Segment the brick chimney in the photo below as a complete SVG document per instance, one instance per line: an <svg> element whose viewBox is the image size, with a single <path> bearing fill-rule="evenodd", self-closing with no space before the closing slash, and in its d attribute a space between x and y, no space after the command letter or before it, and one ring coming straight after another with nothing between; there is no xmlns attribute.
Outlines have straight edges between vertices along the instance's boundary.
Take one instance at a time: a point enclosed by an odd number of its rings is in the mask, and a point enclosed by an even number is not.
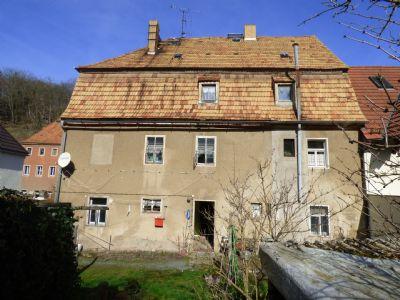
<svg viewBox="0 0 400 300"><path fill-rule="evenodd" d="M256 39L256 25L245 24L244 36L244 40L247 41L255 41Z"/></svg>
<svg viewBox="0 0 400 300"><path fill-rule="evenodd" d="M158 45L160 40L159 33L159 25L157 20L151 20L149 21L148 34L148 50L147 54L151 55L155 55L157 51Z"/></svg>

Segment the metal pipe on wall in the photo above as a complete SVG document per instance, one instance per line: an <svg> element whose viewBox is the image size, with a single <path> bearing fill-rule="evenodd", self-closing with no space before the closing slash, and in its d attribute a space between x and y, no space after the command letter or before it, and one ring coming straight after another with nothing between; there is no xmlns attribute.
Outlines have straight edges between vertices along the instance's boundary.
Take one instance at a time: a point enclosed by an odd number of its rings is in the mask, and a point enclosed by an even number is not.
<svg viewBox="0 0 400 300"><path fill-rule="evenodd" d="M62 175L62 170L60 166L57 167L58 171L58 175L57 179L56 188L55 203L59 203L60 201L60 194ZM63 135L61 147L61 153L64 153L65 151L67 135L67 130L65 129L63 127L64 123L64 121L61 121L61 128L63 128L63 132Z"/></svg>
<svg viewBox="0 0 400 300"><path fill-rule="evenodd" d="M299 56L299 46L298 42L293 44L294 55L294 59L296 74L295 96L296 110L298 123L297 126L296 138L297 158L297 198L298 202L301 202L302 192L302 126L301 122L300 122L302 118L301 103L300 77Z"/></svg>

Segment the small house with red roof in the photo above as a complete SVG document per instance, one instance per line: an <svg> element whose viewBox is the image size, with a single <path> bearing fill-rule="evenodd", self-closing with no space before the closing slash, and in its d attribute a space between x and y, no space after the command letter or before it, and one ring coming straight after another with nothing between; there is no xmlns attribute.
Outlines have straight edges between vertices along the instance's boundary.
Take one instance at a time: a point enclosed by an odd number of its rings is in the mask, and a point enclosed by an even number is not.
<svg viewBox="0 0 400 300"><path fill-rule="evenodd" d="M363 171L367 202L369 206L369 228L372 236L386 234L393 228L388 222L396 222L400 227L400 149L400 66L359 66L350 68L349 75L361 109L367 119L367 123L361 130L360 138L364 165Z"/></svg>
<svg viewBox="0 0 400 300"><path fill-rule="evenodd" d="M27 193L33 195L35 199L40 200L51 198L55 190L57 174L57 160L61 150L62 129L59 122L53 122L45 127L41 130L25 140L21 142L28 154L25 158L21 176L22 176L22 190Z"/></svg>

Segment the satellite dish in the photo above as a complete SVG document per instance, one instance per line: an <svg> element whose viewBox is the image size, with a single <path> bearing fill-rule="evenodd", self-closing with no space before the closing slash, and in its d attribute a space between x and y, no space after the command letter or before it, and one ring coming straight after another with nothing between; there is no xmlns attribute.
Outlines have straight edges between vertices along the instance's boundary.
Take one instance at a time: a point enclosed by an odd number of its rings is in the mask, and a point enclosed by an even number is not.
<svg viewBox="0 0 400 300"><path fill-rule="evenodd" d="M65 152L61 154L58 159L58 164L61 168L65 168L66 167L69 165L71 161L71 157L70 153L66 152Z"/></svg>

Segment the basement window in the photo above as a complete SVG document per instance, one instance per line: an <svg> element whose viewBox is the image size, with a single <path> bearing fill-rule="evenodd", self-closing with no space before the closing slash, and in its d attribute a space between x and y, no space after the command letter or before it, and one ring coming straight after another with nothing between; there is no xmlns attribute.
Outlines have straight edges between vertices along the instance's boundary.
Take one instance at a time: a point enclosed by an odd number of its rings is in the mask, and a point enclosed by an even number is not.
<svg viewBox="0 0 400 300"><path fill-rule="evenodd" d="M145 160L145 164L163 164L164 141L164 136L146 136L146 149Z"/></svg>
<svg viewBox="0 0 400 300"><path fill-rule="evenodd" d="M315 235L324 236L329 236L329 222L328 207L326 206L310 206L310 217L311 233Z"/></svg>
<svg viewBox="0 0 400 300"><path fill-rule="evenodd" d="M378 88L393 89L393 85L387 80L382 76L378 76L380 75L376 76L370 76L369 78Z"/></svg>
<svg viewBox="0 0 400 300"><path fill-rule="evenodd" d="M275 86L275 97L277 102L279 103L290 104L292 103L293 95L293 84L289 83L277 83Z"/></svg>
<svg viewBox="0 0 400 300"><path fill-rule="evenodd" d="M218 93L219 87L217 82L201 82L199 83L200 97L200 103L214 103L218 102Z"/></svg>
<svg viewBox="0 0 400 300"><path fill-rule="evenodd" d="M142 199L142 212L145 213L160 213L161 211L161 199Z"/></svg>
<svg viewBox="0 0 400 300"><path fill-rule="evenodd" d="M210 166L214 166L215 164L215 155L216 137L197 137L196 144L196 164L199 165Z"/></svg>
<svg viewBox="0 0 400 300"><path fill-rule="evenodd" d="M107 198L103 197L92 197L91 196L89 205L94 208L89 210L88 217L88 225L99 226L105 226L106 222L106 215L107 211L104 209L95 209L98 208L106 208L107 206Z"/></svg>
<svg viewBox="0 0 400 300"><path fill-rule="evenodd" d="M285 139L283 140L284 144L284 157L295 157L295 140L293 139Z"/></svg>
<svg viewBox="0 0 400 300"><path fill-rule="evenodd" d="M261 212L262 208L261 203L251 203L251 207L252 215L253 218L257 218L261 216Z"/></svg>
<svg viewBox="0 0 400 300"><path fill-rule="evenodd" d="M308 149L308 166L314 168L327 168L328 166L327 144L327 140L325 139L310 139L307 141Z"/></svg>

